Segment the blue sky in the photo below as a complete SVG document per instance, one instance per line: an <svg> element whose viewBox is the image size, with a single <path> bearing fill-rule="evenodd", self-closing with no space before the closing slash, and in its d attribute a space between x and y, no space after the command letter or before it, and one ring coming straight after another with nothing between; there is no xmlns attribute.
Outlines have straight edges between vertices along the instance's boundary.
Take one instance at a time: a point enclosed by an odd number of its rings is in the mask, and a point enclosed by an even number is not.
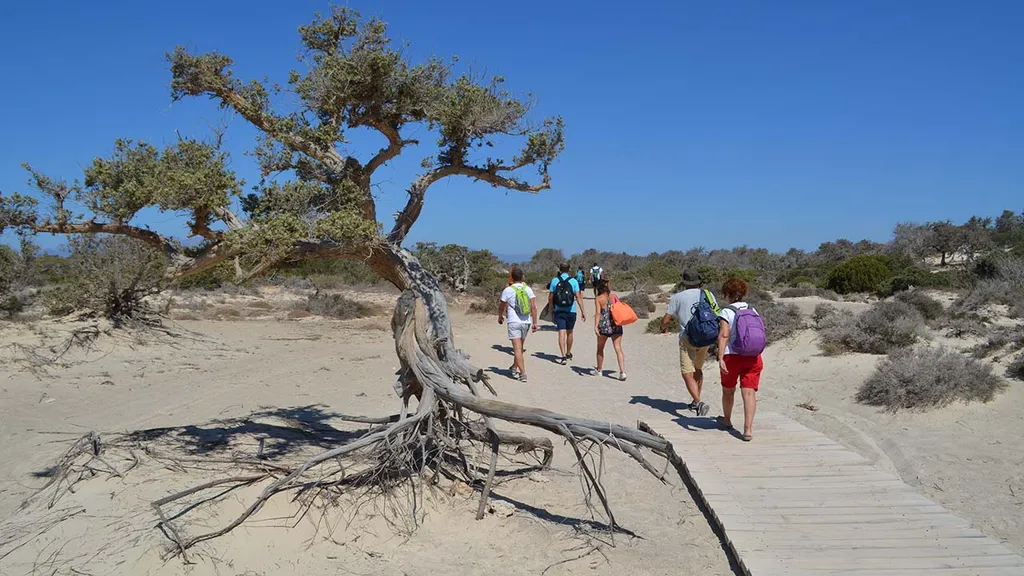
<svg viewBox="0 0 1024 576"><path fill-rule="evenodd" d="M822 2L818 1L645 2L561 1L498 3L449 0L443 3L412 1L352 2L351 7L390 22L392 38L411 41L411 56L458 54L461 64L506 77L508 88L537 95L537 117L560 113L567 123L567 150L552 168L553 189L534 197L449 178L430 189L425 210L409 239L464 244L516 255L551 246L574 252L588 247L637 253L746 244L778 249L808 248L838 237L885 240L896 222L968 217L1024 209L1024 2L988 0L974 3L927 0ZM0 12L0 177L0 192L25 191L23 160L54 176L74 179L94 156L108 154L116 137L130 137L164 145L175 139L174 130L202 135L208 126L231 118L206 99L171 103L165 53L179 43L198 51L215 50L234 56L240 76L284 80L298 53L296 28L328 4L303 0L270 1L86 2L6 2ZM378 174L379 215L388 215L404 204L406 188L429 149L421 147ZM235 169L251 183L259 178L245 152L254 135L241 118L230 119L227 142ZM183 231L180 216L145 213L140 221L167 233ZM47 248L62 243L41 238Z"/></svg>

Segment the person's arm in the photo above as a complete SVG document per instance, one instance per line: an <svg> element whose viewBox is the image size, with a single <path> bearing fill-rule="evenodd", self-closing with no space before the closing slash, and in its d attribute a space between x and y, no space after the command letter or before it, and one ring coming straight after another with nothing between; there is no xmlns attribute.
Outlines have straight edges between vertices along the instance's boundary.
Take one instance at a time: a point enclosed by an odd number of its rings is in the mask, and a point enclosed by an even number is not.
<svg viewBox="0 0 1024 576"><path fill-rule="evenodd" d="M667 332L668 326L672 317L672 315L665 313L662 319L660 330L661 333L664 334Z"/></svg>
<svg viewBox="0 0 1024 576"><path fill-rule="evenodd" d="M585 308L584 303L582 295L582 288L580 288L575 295L578 306L581 316L581 320L586 323L586 319Z"/></svg>
<svg viewBox="0 0 1024 576"><path fill-rule="evenodd" d="M724 318L719 317L720 330L718 338L718 357L721 373L728 373L724 360L725 352L730 336L730 326L728 321Z"/></svg>
<svg viewBox="0 0 1024 576"><path fill-rule="evenodd" d="M548 305L550 308L552 315L553 315L555 311L554 302L554 298L555 294L554 289L555 285L556 285L554 280L548 285Z"/></svg>
<svg viewBox="0 0 1024 576"><path fill-rule="evenodd" d="M498 323L501 324L503 323L506 311L508 304L503 298L499 303L498 312Z"/></svg>
<svg viewBox="0 0 1024 576"><path fill-rule="evenodd" d="M672 317L676 315L678 306L677 305L677 299L673 297L669 302L666 312L662 319L660 331L663 334L667 332L669 323Z"/></svg>
<svg viewBox="0 0 1024 576"><path fill-rule="evenodd" d="M538 331L539 327L538 309L536 301L536 296L530 299L532 323L532 331L534 332Z"/></svg>

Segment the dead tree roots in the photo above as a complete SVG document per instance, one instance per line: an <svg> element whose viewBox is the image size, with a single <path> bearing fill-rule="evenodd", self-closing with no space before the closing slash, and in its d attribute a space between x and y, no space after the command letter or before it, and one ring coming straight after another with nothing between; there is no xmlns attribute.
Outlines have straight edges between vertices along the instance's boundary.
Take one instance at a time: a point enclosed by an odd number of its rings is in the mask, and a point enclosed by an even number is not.
<svg viewBox="0 0 1024 576"><path fill-rule="evenodd" d="M486 378L451 341L444 301L432 302L429 294L406 292L400 297L392 322L401 367L396 388L403 402L397 414L378 418L334 417L369 426L362 434L296 463L264 454L262 441L258 452L241 458L238 454L220 460L211 454L188 457L163 453L141 433L118 436L107 443L94 433L80 438L51 471L49 482L37 498L50 506L83 479L95 474L124 475L144 455L158 460L170 468L200 467L222 471L225 475L161 498L152 503L160 529L187 560L190 547L228 533L258 512L271 498L286 492L303 507L340 503L340 496L361 491L370 495L407 494L413 528L422 492L445 482L464 482L481 492L477 518L482 517L501 462L516 462L520 471L548 467L554 452L551 438L498 428L498 421L543 430L558 436L572 449L588 506L603 514L608 527L617 527L601 478L605 449L622 451L664 482L664 472L648 460L649 453L671 459L671 445L658 436L633 428L567 416L542 409L521 406L497 400ZM213 531L190 533L186 517L238 488L263 486L242 512ZM105 451L115 446L121 450L118 462L106 459ZM315 427L303 433L317 434Z"/></svg>

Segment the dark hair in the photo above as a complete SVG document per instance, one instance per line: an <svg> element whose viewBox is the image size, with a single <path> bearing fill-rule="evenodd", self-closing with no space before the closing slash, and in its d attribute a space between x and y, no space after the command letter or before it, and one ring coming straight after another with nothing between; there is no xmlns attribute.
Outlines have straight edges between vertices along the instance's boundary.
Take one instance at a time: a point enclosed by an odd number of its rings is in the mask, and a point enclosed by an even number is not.
<svg viewBox="0 0 1024 576"><path fill-rule="evenodd" d="M740 300L747 295L749 287L747 283L741 279L737 278L730 278L722 285L722 293L727 299Z"/></svg>
<svg viewBox="0 0 1024 576"><path fill-rule="evenodd" d="M594 262L593 265L593 267L597 267L598 266L597 262Z"/></svg>
<svg viewBox="0 0 1024 576"><path fill-rule="evenodd" d="M568 262L564 262L559 265L559 271L562 273L568 273L570 269L570 266Z"/></svg>
<svg viewBox="0 0 1024 576"><path fill-rule="evenodd" d="M517 267L513 267L511 271L511 277L514 282L520 282L524 280L525 274L524 270Z"/></svg>
<svg viewBox="0 0 1024 576"><path fill-rule="evenodd" d="M598 294L603 294L610 293L610 281L606 278L601 278L598 282L596 287Z"/></svg>

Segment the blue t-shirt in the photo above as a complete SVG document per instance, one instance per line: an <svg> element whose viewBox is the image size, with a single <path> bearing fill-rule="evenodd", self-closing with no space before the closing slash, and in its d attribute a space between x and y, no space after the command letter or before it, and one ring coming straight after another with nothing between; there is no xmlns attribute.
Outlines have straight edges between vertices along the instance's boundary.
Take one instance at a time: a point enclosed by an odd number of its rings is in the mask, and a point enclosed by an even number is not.
<svg viewBox="0 0 1024 576"><path fill-rule="evenodd" d="M555 291L560 279L568 279L569 283L572 287L574 295L580 292L580 286L576 279L571 277L566 272L557 277L552 279L549 286L549 292L554 293ZM557 306L554 307L554 311L568 311L573 313L577 312L577 305L574 297L573 305L569 308Z"/></svg>

